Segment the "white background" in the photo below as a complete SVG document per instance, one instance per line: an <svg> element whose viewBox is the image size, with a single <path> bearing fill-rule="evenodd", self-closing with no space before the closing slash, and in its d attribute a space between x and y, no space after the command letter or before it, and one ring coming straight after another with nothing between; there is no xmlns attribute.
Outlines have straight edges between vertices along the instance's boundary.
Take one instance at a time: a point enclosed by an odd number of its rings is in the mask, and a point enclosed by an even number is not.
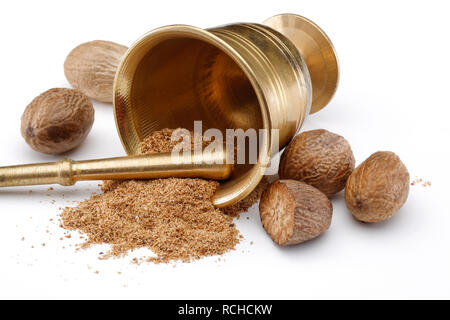
<svg viewBox="0 0 450 320"><path fill-rule="evenodd" d="M55 160L59 157L41 155L30 149L20 136L20 117L25 107L35 96L52 87L69 87L63 73L63 61L71 49L81 43L96 39L109 40L128 45L147 31L162 25L184 23L206 28L238 21L261 22L272 15L288 12L304 15L319 24L332 39L340 58L341 80L335 99L327 107L307 120L302 130L324 128L342 135L351 143L358 164L377 150L391 150L398 154L409 169L412 178L419 177L432 182L432 187L412 186L407 203L395 217L385 223L370 225L356 222L346 209L342 193L333 199L334 213L331 229L316 240L295 247L281 248L274 245L261 226L256 207L236 222L245 239L234 251L220 258L212 257L189 264L161 265L145 264L136 266L129 263L133 255L121 259L101 261L96 258L105 248L96 247L87 251L75 252L74 244L81 242L78 235L60 242L63 231L58 226L58 208L86 198L97 189L97 182L81 183L73 188L56 187L49 193L46 187L0 189L0 298L269 298L450 298L449 136L450 19L446 1L253 1L108 1L11 1L2 3L0 11L0 111L0 165ZM119 156L124 154L115 129L111 105L95 102L96 120L92 131L83 145L66 156L76 159Z"/></svg>

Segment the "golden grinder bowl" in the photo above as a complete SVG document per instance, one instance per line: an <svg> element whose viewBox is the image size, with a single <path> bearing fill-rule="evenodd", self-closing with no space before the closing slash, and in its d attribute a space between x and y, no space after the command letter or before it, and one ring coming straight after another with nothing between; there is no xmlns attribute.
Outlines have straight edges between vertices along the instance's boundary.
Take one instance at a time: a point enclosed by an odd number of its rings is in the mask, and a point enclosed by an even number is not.
<svg viewBox="0 0 450 320"><path fill-rule="evenodd" d="M146 34L131 46L123 59L116 75L114 89L114 106L116 123L124 148L129 155L140 154L140 141L155 131L165 128L185 128L193 131L194 121L202 121L203 131L212 128L220 129L225 137L226 129L265 129L260 136L257 164L237 165L230 179L222 183L213 200L214 205L221 207L233 204L244 198L255 188L262 178L272 155L287 144L298 131L308 113L318 111L328 103L334 94L338 81L338 64L334 48L325 33L314 23L298 15L284 14L267 19L264 24L248 23L236 23L206 30L186 25L172 25L156 29ZM277 135L272 134L272 129L279 130Z"/></svg>

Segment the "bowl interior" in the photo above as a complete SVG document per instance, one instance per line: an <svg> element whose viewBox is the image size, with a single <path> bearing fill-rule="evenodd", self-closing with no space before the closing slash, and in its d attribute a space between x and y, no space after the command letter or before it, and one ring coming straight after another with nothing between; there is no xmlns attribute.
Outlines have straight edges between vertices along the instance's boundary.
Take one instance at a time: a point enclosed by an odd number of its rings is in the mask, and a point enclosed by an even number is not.
<svg viewBox="0 0 450 320"><path fill-rule="evenodd" d="M238 58L227 50L219 40L204 30L178 27L155 31L146 35L132 46L123 61L116 76L115 89L115 112L117 125L124 147L129 154L140 154L140 142L154 131L166 128L179 128L194 129L194 121L202 121L202 131L212 128L220 129L225 140L227 129L259 129L267 127L258 95L246 71L239 62ZM255 184L255 174L257 169L254 164L241 164L236 166L231 179L222 184L216 196L220 198L217 203L230 204L249 193L250 184ZM248 163L248 142L247 138L246 163Z"/></svg>

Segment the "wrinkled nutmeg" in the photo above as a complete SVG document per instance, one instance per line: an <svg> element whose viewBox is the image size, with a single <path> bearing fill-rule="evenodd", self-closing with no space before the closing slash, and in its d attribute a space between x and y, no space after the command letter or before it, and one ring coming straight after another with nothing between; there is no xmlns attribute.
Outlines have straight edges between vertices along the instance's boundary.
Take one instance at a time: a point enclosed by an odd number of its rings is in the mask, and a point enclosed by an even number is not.
<svg viewBox="0 0 450 320"><path fill-rule="evenodd" d="M315 188L302 182L293 180L280 180L274 182L263 192L259 206L261 221L265 230L271 237L273 241L279 245L292 245L301 243L312 239L318 236L327 230L331 223L333 207L330 201L324 194Z"/></svg>
<svg viewBox="0 0 450 320"><path fill-rule="evenodd" d="M113 42L96 40L82 44L71 51L64 64L64 71L67 79L74 88L80 90L89 97L102 102L113 102L113 85L116 71L123 56L128 48Z"/></svg>
<svg viewBox="0 0 450 320"><path fill-rule="evenodd" d="M318 189L329 197L344 189L346 181L355 167L355 160L349 143L342 137L323 129L306 131L293 138L281 156L279 168L279 175L280 179L292 179L304 182Z"/></svg>
<svg viewBox="0 0 450 320"><path fill-rule="evenodd" d="M88 134L94 122L94 109L90 100L81 91L70 89L56 88L47 91L37 97L28 105L23 114L21 120L21 133L25 140L34 150L48 154L60 154L75 148L81 144Z"/></svg>
<svg viewBox="0 0 450 320"><path fill-rule="evenodd" d="M380 151L373 154L353 171L346 184L345 196L346 204L348 208L356 219L365 222L379 222L387 219L393 216L403 205L406 201L408 196L410 177L407 169L398 156L392 152L384 152Z"/></svg>

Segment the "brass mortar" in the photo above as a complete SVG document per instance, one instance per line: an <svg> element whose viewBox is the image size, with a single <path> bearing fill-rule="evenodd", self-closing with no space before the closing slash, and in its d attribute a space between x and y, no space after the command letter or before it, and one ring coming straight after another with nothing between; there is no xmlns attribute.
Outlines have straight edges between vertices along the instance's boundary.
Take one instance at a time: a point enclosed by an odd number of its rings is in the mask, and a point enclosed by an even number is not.
<svg viewBox="0 0 450 320"><path fill-rule="evenodd" d="M338 85L338 61L331 41L319 27L308 19L292 14L283 14L267 19L264 24L248 23L236 23L206 30L186 25L175 25L159 28L146 34L131 46L123 59L116 75L114 89L114 106L117 128L125 150L130 155L140 154L140 142L156 130L181 127L192 130L195 119L203 121L203 129L218 128L225 134L226 129L267 129L261 138L258 161L255 165L237 165L230 179L222 183L213 200L214 205L221 207L233 204L247 196L261 180L272 155L278 151L271 135L271 129L279 129L279 148L284 147L299 130L307 114L321 110L331 99Z"/></svg>

